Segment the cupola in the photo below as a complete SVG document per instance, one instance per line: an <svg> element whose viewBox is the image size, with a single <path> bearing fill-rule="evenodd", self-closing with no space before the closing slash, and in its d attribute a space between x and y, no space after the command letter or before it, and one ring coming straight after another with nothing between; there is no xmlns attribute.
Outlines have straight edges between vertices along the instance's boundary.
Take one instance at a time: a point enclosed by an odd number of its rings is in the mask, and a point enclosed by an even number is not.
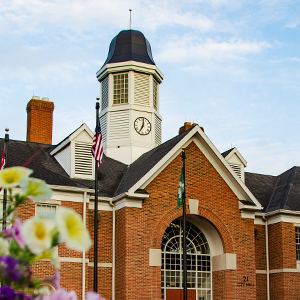
<svg viewBox="0 0 300 300"><path fill-rule="evenodd" d="M104 147L104 153L108 156L124 163L129 164L136 160L139 156L155 147L161 143L161 124L162 118L159 113L159 85L163 79L163 75L157 67L153 59L150 43L140 31L134 30L123 30L111 40L107 58L104 64L97 73L97 78L101 85L101 107L100 118Z"/></svg>

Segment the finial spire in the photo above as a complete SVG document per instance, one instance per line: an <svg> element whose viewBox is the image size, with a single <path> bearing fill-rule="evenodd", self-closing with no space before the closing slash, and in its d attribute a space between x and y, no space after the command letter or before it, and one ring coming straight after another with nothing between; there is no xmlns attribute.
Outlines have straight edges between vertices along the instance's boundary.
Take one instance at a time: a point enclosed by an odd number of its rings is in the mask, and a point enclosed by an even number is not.
<svg viewBox="0 0 300 300"><path fill-rule="evenodd" d="M131 28L131 15L132 9L129 9L130 15L130 30Z"/></svg>

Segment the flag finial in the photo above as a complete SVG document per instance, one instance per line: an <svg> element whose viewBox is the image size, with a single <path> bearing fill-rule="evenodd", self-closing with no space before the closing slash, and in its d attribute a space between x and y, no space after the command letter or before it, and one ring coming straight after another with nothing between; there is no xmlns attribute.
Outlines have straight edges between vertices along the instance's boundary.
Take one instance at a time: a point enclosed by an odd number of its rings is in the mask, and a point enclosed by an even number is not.
<svg viewBox="0 0 300 300"><path fill-rule="evenodd" d="M130 15L130 30L131 28L131 15L132 9L129 9Z"/></svg>

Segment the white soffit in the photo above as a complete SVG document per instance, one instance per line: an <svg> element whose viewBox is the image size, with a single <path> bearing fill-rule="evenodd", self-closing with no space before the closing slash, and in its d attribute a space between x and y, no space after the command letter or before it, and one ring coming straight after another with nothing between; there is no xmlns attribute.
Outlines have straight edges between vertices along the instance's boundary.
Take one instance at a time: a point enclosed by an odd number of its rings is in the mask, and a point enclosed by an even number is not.
<svg viewBox="0 0 300 300"><path fill-rule="evenodd" d="M257 206L252 209L262 209L261 205L254 196L245 185L228 164L224 158L200 128L199 126L196 126L172 149L146 174L132 187L127 192L132 193L138 189L143 189L168 165L181 153L183 147L187 147L192 141L196 144L200 150L209 161L231 189L239 200L250 201Z"/></svg>
<svg viewBox="0 0 300 300"><path fill-rule="evenodd" d="M96 74L97 79L100 81L104 78L110 73L113 73L125 71L129 71L133 70L154 75L159 82L160 84L162 81L164 76L163 75L156 65L133 61L124 61L126 62L121 62L111 63L105 64Z"/></svg>

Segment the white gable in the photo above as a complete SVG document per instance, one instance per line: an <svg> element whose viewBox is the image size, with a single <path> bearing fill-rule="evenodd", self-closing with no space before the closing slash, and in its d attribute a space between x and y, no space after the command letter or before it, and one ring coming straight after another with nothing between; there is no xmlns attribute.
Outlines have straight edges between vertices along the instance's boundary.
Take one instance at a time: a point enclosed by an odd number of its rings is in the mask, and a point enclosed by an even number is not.
<svg viewBox="0 0 300 300"><path fill-rule="evenodd" d="M247 166L247 162L236 148L234 148L226 155L225 159L238 176L238 177L242 179L243 182L245 182L244 168Z"/></svg>
<svg viewBox="0 0 300 300"><path fill-rule="evenodd" d="M51 152L51 153L71 178L94 179L94 160L91 153L91 149L93 136L92 132L85 123L76 130L64 140L55 147Z"/></svg>

